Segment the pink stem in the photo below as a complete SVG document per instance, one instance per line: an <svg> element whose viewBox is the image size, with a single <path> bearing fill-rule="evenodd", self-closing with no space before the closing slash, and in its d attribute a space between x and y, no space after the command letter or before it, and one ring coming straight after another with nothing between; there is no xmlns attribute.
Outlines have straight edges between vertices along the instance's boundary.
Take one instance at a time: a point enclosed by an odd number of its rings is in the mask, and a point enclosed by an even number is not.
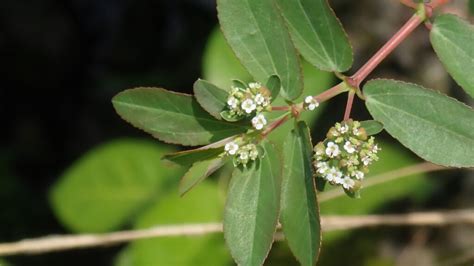
<svg viewBox="0 0 474 266"><path fill-rule="evenodd" d="M348 120L350 117L351 112L354 99L354 91L350 91L348 94L348 98L347 102L344 116L344 120Z"/></svg>

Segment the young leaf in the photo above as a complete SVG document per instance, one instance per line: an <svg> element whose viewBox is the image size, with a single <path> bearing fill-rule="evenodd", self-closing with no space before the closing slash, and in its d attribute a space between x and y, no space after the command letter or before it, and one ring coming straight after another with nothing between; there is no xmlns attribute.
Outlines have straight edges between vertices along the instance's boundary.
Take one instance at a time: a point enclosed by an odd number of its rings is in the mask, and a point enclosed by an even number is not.
<svg viewBox="0 0 474 266"><path fill-rule="evenodd" d="M231 181L224 214L224 237L233 257L239 265L262 265L270 249L273 242L273 236L277 225L280 202L281 174L281 162L277 152L272 144L266 143L264 147L265 151L265 156L252 164L247 168L235 168Z"/></svg>
<svg viewBox="0 0 474 266"><path fill-rule="evenodd" d="M177 168L167 168L160 160L162 155L172 150L156 143L133 140L118 140L98 147L87 153L67 170L53 187L50 193L51 204L56 215L67 228L76 232L104 232L117 229L130 219L135 212L146 204L154 197L162 191L164 184L179 177L181 173Z"/></svg>
<svg viewBox="0 0 474 266"><path fill-rule="evenodd" d="M292 100L298 97L301 93L303 89L303 82L297 53L290 39L290 36L276 6L272 0L217 0L218 16L224 34L228 42L242 63L256 80L264 84L269 76L277 74L281 78L282 96L288 100Z"/></svg>
<svg viewBox="0 0 474 266"><path fill-rule="evenodd" d="M166 160L170 161L182 166L190 166L196 162L211 159L216 157L223 152L223 148L209 148L204 147L196 149L189 150L168 154L162 157Z"/></svg>
<svg viewBox="0 0 474 266"><path fill-rule="evenodd" d="M268 80L266 84L266 88L270 91L272 99L272 103L278 96L280 91L281 86L281 82L279 77L276 75L272 75Z"/></svg>
<svg viewBox="0 0 474 266"><path fill-rule="evenodd" d="M361 121L361 127L365 129L366 133L368 136L375 135L379 133L383 130L383 124L378 121L374 120L368 120L364 121Z"/></svg>
<svg viewBox="0 0 474 266"><path fill-rule="evenodd" d="M276 0L277 3L289 27L291 36L297 48L301 53L305 59L315 66L326 71L335 71L342 72L347 70L351 67L353 60L353 56L352 49L346 34L337 18L326 0Z"/></svg>
<svg viewBox="0 0 474 266"><path fill-rule="evenodd" d="M430 34L431 42L436 53L446 69L458 84L472 97L474 97L474 40L474 26L471 25L466 21L454 15L445 14L437 17Z"/></svg>
<svg viewBox="0 0 474 266"><path fill-rule="evenodd" d="M222 118L220 114L223 111L227 104L226 103L229 93L226 91L214 85L209 82L204 80L198 79L194 84L193 89L194 87L194 92L196 99L201 106L209 113L216 118L220 120Z"/></svg>
<svg viewBox="0 0 474 266"><path fill-rule="evenodd" d="M151 134L155 137L163 141L171 143L191 146L204 145L233 135L245 132L247 128L241 125L228 123L224 121L217 120L204 111L194 99L189 95L171 92L160 88L136 88L119 93L112 100L114 107L119 115L125 120L137 127Z"/></svg>
<svg viewBox="0 0 474 266"><path fill-rule="evenodd" d="M221 158L216 158L194 163L190 169L186 173L182 178L179 187L179 192L181 196L182 196L206 178L212 174L216 171L223 165L225 161Z"/></svg>
<svg viewBox="0 0 474 266"><path fill-rule="evenodd" d="M305 122L299 122L294 130L291 131L286 140L284 146L285 151L282 184L281 216L280 220L284 234L288 241L289 246L295 256L302 265L315 265L318 257L321 241L321 231L319 215L319 207L317 201L313 173L312 158L313 148L311 142L309 129Z"/></svg>
<svg viewBox="0 0 474 266"><path fill-rule="evenodd" d="M429 90L417 85L391 80L375 80L367 83L364 88L365 96L367 97L366 104L369 111L375 119L382 122L386 131L419 156L424 159L440 165L459 167L474 167L474 110L467 106L445 95Z"/></svg>

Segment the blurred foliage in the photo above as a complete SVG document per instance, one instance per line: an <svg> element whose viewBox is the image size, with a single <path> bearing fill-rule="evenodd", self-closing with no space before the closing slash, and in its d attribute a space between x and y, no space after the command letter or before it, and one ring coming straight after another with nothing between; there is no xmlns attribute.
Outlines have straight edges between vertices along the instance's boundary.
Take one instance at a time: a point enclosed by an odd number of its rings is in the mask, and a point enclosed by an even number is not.
<svg viewBox="0 0 474 266"><path fill-rule="evenodd" d="M113 141L98 147L88 152L70 167L53 187L50 194L51 202L55 213L63 224L70 229L77 232L103 232L118 229L151 200L164 191L166 183L169 178L178 178L182 170L174 168L169 168L160 160L164 154L174 151L171 147L140 140L125 139Z"/></svg>
<svg viewBox="0 0 474 266"><path fill-rule="evenodd" d="M144 240L140 240L133 243L120 255L116 265L119 266L141 266L156 265L157 261L161 265L223 265L230 264L231 258L224 244L224 240L221 234L210 234L210 235L186 237L169 237ZM179 197L175 190L170 190L170 192L161 196L157 202L142 215L137 218L134 228L148 228L159 225L214 222L218 222L222 220L222 213L224 201L219 195L218 187L215 182L206 180L183 197Z"/></svg>

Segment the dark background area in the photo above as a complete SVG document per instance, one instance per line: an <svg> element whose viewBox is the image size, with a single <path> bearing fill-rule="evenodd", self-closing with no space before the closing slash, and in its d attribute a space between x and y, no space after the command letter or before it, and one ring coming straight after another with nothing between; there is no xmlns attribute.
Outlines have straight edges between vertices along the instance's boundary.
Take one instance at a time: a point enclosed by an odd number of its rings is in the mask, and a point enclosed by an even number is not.
<svg viewBox="0 0 474 266"><path fill-rule="evenodd" d="M120 91L134 86L159 86L177 91L190 92L194 81L200 76L202 54L209 34L217 24L214 0L46 0L38 1L16 0L2 0L0 4L0 173L11 177L8 182L0 179L0 242L67 232L57 221L48 204L47 191L67 166L89 149L107 140L122 136L147 136L121 120L115 113L111 104L111 98ZM354 47L357 68L374 51L410 16L410 11L393 1L341 1L333 1L336 10L347 29ZM459 99L467 99L449 78L434 57L423 28L405 43L373 76L405 77L405 80L419 82L429 87L448 89ZM120 247L115 247L63 252L38 256L19 256L7 259L15 265L109 265ZM466 193L468 200L470 192L463 189L467 182L447 177L444 181L446 188L433 196L432 205L450 207L456 199L449 195ZM344 99L338 98L337 102L324 113L330 117L344 104ZM360 103L355 110L356 114L366 115ZM392 206L396 211L401 206Z"/></svg>

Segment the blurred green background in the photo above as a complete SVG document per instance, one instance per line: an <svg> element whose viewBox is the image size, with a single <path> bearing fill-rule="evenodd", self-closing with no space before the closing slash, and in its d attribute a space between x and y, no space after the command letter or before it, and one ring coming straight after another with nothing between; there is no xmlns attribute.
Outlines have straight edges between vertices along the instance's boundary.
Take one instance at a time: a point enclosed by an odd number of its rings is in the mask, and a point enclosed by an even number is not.
<svg viewBox="0 0 474 266"><path fill-rule="evenodd" d="M230 86L230 79L252 80L237 61L218 30L214 0L91 0L45 1L3 0L0 4L0 117L2 122L0 160L0 243L51 234L105 232L167 224L217 222L221 220L228 179L228 171L225 167L182 198L178 196L177 183L186 170L162 161L161 156L183 148L161 143L124 122L114 113L110 100L117 93L133 86L157 86L188 93L192 92L192 83L198 78L204 78L220 86ZM376 228L324 233L320 265L471 265L474 261L474 229L462 226L453 226L445 228ZM130 244L31 256L14 256L0 259L0 265L112 265L116 266L193 265L234 265L220 233L206 236L162 238L136 241ZM472 172L457 170L404 177L390 182L364 189L360 201L343 197L321 203L321 214L377 214L473 207L474 184ZM355 53L354 72L410 15L410 10L393 1L364 1L334 0L332 4L349 34ZM430 47L426 29L420 28L375 71L373 77L397 78L422 84L445 92L465 102L470 100L445 73ZM375 175L422 161L383 132L378 138L382 148L381 159L370 172ZM329 127L343 116L345 97L340 96L303 117L311 124L314 141L322 139ZM321 72L303 61L305 80L305 95L318 93L334 84L336 80L331 74ZM265 265L298 265L284 242L276 242ZM467 18L467 1L460 0L447 7L451 11ZM369 119L362 102L356 101L353 117L360 120ZM285 137L290 125L286 125L270 136L277 141Z"/></svg>

